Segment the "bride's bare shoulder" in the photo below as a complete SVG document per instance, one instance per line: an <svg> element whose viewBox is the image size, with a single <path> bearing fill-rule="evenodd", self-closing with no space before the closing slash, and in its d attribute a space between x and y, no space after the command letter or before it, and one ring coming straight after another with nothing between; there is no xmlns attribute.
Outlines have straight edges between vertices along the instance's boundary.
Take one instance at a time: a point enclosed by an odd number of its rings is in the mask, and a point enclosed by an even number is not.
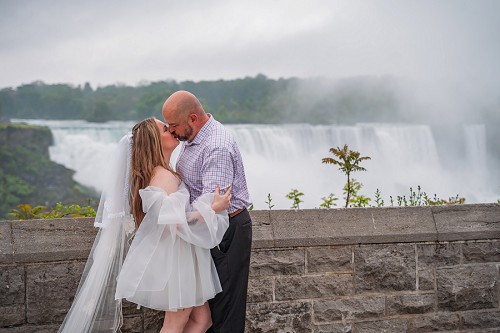
<svg viewBox="0 0 500 333"><path fill-rule="evenodd" d="M178 188L180 184L180 179L176 174L169 170L161 166L156 166L153 171L153 175L149 185L159 187L166 191L169 194L175 192Z"/></svg>

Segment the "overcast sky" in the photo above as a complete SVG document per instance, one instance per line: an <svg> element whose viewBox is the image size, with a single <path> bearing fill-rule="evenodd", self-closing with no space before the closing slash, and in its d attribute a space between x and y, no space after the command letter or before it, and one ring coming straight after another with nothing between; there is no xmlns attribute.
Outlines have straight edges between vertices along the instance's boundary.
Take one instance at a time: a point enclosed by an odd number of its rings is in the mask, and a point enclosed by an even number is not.
<svg viewBox="0 0 500 333"><path fill-rule="evenodd" d="M271 78L308 77L323 76L337 78L364 75L392 75L433 82L458 83L498 92L500 84L500 0L369 0L363 1L307 0L263 0L241 1L230 0L160 1L110 1L96 0L76 1L54 0L0 0L0 88L41 80L47 83L69 83L77 85L90 82L93 87L116 83L135 85L142 81L175 80L209 80L243 78L261 73Z"/></svg>

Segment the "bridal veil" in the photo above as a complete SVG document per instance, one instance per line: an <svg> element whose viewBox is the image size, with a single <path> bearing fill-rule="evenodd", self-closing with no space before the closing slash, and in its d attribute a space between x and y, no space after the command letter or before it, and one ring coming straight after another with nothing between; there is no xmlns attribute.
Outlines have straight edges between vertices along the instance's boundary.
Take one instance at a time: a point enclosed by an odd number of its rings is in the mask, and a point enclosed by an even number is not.
<svg viewBox="0 0 500 333"><path fill-rule="evenodd" d="M130 213L129 195L130 191L130 162L132 138L132 134L127 134L119 141L116 153L110 165L109 172L102 194L94 224L99 229L82 275L73 303L58 332L72 333L85 332L119 332L122 324L121 300L115 300L116 280L128 249L128 240L133 233L135 228L133 219Z"/></svg>

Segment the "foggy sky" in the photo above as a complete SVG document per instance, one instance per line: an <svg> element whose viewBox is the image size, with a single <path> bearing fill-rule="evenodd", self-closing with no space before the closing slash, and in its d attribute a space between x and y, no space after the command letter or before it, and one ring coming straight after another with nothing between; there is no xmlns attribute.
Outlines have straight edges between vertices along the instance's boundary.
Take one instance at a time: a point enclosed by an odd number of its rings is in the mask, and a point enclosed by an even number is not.
<svg viewBox="0 0 500 333"><path fill-rule="evenodd" d="M177 1L120 1L0 0L0 88L41 80L47 83L69 83L77 85L90 82L93 87L117 83L136 85L142 81L175 80L209 80L243 78L261 73L271 78L306 77L324 76L334 78L364 75L393 75L447 86L456 93L472 90L478 90L498 95L500 78L500 0L413 0L335 1L331 0Z"/></svg>

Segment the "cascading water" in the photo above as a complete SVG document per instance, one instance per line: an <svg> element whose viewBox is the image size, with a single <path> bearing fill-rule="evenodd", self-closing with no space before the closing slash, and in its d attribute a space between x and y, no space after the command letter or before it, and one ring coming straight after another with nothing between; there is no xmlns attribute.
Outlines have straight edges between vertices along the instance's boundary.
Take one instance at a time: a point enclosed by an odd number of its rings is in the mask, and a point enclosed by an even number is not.
<svg viewBox="0 0 500 333"><path fill-rule="evenodd" d="M362 156L370 156L371 160L361 163L368 171L352 173L352 177L361 182L363 187L360 193L373 198L377 188L381 190L385 205L389 205L389 196L408 195L410 186L414 189L419 185L430 197L436 193L439 197L447 198L458 194L466 198L468 202L490 202L500 198L499 190L488 183L488 169L486 161L486 138L484 125L467 125L462 128L462 133L455 133L464 143L464 159L459 162L460 168L452 168L442 165L442 158L447 152L438 150L431 128L425 125L365 123L352 126L328 125L247 125L226 125L237 139L243 158L249 187L255 209L267 209L267 195L271 193L273 209L288 209L292 202L284 196L294 188L304 193L300 208L316 208L322 203L321 198L333 192L339 199L338 206L342 206L342 188L345 183L345 176L333 165L321 164L321 158L331 156L328 149L346 144L350 149L359 151ZM104 170L118 139L132 128L133 123L119 121L100 124L76 121L16 120L49 127L53 133L55 143L50 149L51 159L76 171L74 177L76 181L99 190L104 181ZM178 158L175 152L172 159Z"/></svg>
<svg viewBox="0 0 500 333"><path fill-rule="evenodd" d="M342 198L342 188L345 183L345 178L336 166L321 164L322 157L334 156L329 153L330 148L347 144L350 149L360 151L363 156L369 156L373 159L363 162L368 172L354 173L352 176L363 184L364 188L361 193L371 197L378 187L386 193L395 196L407 190L411 186L432 184L425 176L427 172L439 169L439 159L431 132L428 126L369 124L360 124L356 126L273 125L242 125L230 126L238 140L246 164L249 181L256 207L265 208L264 202L270 192L277 207L290 208L290 201L285 196L293 187L304 193L302 207L307 208L319 207L322 198L333 192L337 197ZM255 194L261 199L259 203Z"/></svg>

